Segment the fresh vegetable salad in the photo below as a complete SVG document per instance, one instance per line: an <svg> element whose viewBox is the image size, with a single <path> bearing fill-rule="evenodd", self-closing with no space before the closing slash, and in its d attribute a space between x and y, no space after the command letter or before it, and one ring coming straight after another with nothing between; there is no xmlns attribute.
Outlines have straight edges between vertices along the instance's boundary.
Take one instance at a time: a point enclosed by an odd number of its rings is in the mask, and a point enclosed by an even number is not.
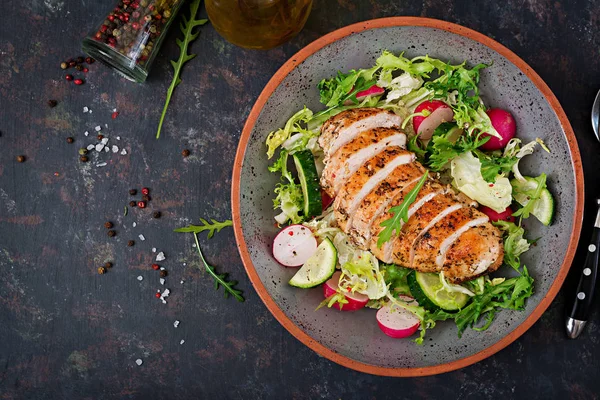
<svg viewBox="0 0 600 400"><path fill-rule="evenodd" d="M524 219L533 218L545 225L551 224L554 211L554 200L546 184L546 175L524 176L519 169L519 160L539 149L550 152L541 139L526 143L517 137L517 126L511 113L483 103L478 87L481 69L493 67L482 63L469 68L466 62L456 66L425 55L411 59L384 50L372 68L349 71L321 81L318 85L323 111L314 111L305 107L294 114L283 127L270 133L266 141L268 158L275 160L268 169L282 178L274 190L275 221L283 228L273 241L273 255L284 267L299 268L288 284L304 289L322 286L324 299L318 308L333 307L342 312L353 311L366 307L377 309L373 319L386 335L396 338L408 337L421 330L415 342L421 344L427 330L435 327L438 320L452 320L457 325L459 338L466 329L485 330L492 324L496 313L502 309L523 310L526 300L534 291L534 280L519 258L531 245L521 224ZM379 205L378 215L388 216L373 223L378 236L365 239L352 234L347 221L341 221L338 206L347 199L338 198L345 189L333 194L330 188L323 187L324 169L331 157L319 142L329 118L354 109L372 113L379 109L388 110L382 123L401 134L398 144L414 161L419 174L413 178L396 203L389 199ZM417 261L411 265L384 261L378 250L401 237L411 219L420 218L417 209L436 194L426 197L424 188L437 185L440 181L457 200L453 209L475 206L484 219L443 240L436 263L443 263L442 251L449 257L454 243L477 224L490 222L498 236L502 254L494 259L503 267L491 277L486 274L493 270L473 266L465 276L452 276L443 268L434 271ZM443 218L441 213L418 233L417 239L427 238ZM345 177L351 182L358 168L367 164L368 156ZM367 180L358 200L353 199L358 205L371 189ZM516 277L503 277L509 267L518 273ZM410 251L418 256L414 241ZM337 124L335 133L345 134ZM343 129L350 133L355 125Z"/></svg>

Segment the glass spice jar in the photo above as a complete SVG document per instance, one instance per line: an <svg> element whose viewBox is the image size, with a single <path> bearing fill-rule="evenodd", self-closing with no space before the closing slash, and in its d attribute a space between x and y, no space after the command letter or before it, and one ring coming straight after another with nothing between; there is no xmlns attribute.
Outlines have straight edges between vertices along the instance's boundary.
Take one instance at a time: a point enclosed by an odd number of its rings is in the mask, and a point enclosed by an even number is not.
<svg viewBox="0 0 600 400"><path fill-rule="evenodd" d="M84 52L96 59L110 66L127 79L140 83L145 81L155 57L171 24L184 0L119 0L116 5L97 27L84 39L82 47Z"/></svg>

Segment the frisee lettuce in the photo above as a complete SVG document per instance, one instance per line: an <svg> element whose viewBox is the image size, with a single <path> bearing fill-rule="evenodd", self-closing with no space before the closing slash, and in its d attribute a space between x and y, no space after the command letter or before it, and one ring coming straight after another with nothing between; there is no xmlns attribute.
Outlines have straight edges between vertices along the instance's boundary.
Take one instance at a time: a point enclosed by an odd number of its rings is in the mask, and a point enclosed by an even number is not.
<svg viewBox="0 0 600 400"><path fill-rule="evenodd" d="M517 271L520 267L520 255L529 250L530 244L524 237L525 231L522 227L518 226L511 222L503 221L497 221L492 223L503 232L504 240L504 262Z"/></svg>
<svg viewBox="0 0 600 400"><path fill-rule="evenodd" d="M267 153L268 159L272 158L276 150L294 133L302 132L303 130L301 123L306 123L313 117L313 111L305 107L293 115L286 123L284 127L270 133L265 141L268 148Z"/></svg>

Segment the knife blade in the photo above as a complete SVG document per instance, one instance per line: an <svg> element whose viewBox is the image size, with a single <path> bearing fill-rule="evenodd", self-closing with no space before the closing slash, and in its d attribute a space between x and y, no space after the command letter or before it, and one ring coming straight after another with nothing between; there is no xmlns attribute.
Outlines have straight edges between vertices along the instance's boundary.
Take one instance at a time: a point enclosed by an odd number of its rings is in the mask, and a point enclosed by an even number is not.
<svg viewBox="0 0 600 400"><path fill-rule="evenodd" d="M592 306L598 272L598 268L600 248L600 199L597 199L598 209L591 240L586 249L587 252L585 261L580 273L580 278L570 311L566 319L566 330L569 338L574 339L578 337L584 329L588 319Z"/></svg>

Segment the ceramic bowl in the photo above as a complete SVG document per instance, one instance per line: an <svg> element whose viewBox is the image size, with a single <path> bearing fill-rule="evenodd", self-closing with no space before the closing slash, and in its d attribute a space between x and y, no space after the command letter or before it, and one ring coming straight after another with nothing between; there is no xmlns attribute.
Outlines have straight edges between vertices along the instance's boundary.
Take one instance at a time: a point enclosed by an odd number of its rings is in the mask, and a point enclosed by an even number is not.
<svg viewBox="0 0 600 400"><path fill-rule="evenodd" d="M502 45L475 31L443 21L409 17L396 17L369 21L346 27L325 36L307 46L287 61L268 83L251 111L241 137L234 166L232 185L232 207L235 233L243 263L256 290L270 311L290 333L321 355L347 367L373 374L397 376L415 376L441 373L474 363L499 351L525 332L543 313L556 295L570 267L578 241L583 213L583 178L580 156L572 129L558 101L544 82L524 61ZM274 224L272 202L277 176L268 172L265 139L269 132L282 126L293 113L305 105L315 111L322 109L316 84L322 79L333 76L339 71L370 67L384 48L397 53L403 51L408 58L426 54L456 63L467 60L472 64L493 62L493 66L482 71L480 87L486 104L510 110L516 118L519 137L527 142L541 136L551 150L550 155L540 150L522 160L522 170L529 175L547 174L549 185L556 199L557 212L552 226L546 227L531 219L525 224L530 238L543 238L521 258L535 280L535 293L529 300L524 311L501 311L488 331L478 332L468 329L460 340L453 322L440 322L436 328L428 332L424 345L418 346L411 340L393 339L384 335L377 326L374 310L366 309L351 313L328 309L314 310L323 299L321 288L305 290L290 287L287 282L297 269L281 267L272 257L271 243L278 230Z"/></svg>

